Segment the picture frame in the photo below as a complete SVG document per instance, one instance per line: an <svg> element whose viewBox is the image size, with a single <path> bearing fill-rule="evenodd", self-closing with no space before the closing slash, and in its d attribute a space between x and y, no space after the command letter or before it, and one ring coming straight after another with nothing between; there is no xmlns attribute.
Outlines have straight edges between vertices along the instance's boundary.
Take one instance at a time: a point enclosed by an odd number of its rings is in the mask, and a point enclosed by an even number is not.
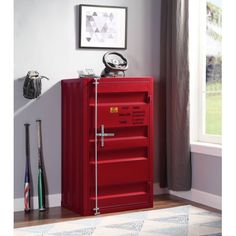
<svg viewBox="0 0 236 236"><path fill-rule="evenodd" d="M110 49L127 49L127 15L128 11L127 7L110 6L98 5L89 5L81 4L79 7L80 22L79 33L79 48Z"/></svg>

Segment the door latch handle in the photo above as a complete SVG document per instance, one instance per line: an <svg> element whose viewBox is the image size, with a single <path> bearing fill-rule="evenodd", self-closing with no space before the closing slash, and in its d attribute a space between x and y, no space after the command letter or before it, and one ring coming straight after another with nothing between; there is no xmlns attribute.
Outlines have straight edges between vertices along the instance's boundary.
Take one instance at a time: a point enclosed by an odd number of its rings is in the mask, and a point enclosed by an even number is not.
<svg viewBox="0 0 236 236"><path fill-rule="evenodd" d="M103 123L101 126L101 133L97 133L97 136L100 137L101 137L101 147L104 147L104 137L112 137L116 135L113 133L105 133L105 129Z"/></svg>

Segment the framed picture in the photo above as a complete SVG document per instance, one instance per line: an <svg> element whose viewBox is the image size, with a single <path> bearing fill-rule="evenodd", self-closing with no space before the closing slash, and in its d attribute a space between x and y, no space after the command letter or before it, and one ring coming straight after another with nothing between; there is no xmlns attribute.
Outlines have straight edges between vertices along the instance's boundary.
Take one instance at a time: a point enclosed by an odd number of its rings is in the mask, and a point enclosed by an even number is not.
<svg viewBox="0 0 236 236"><path fill-rule="evenodd" d="M94 5L80 5L80 19L79 42L79 48L90 48L125 49L127 48L127 7L102 6Z"/></svg>

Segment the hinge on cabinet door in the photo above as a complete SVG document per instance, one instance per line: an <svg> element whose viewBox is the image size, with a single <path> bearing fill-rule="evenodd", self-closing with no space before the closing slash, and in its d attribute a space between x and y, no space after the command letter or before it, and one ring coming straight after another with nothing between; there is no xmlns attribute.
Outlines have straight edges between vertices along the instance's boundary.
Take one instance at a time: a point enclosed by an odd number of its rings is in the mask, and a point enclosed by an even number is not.
<svg viewBox="0 0 236 236"><path fill-rule="evenodd" d="M151 101L151 95L148 94L146 98L146 103L150 103Z"/></svg>

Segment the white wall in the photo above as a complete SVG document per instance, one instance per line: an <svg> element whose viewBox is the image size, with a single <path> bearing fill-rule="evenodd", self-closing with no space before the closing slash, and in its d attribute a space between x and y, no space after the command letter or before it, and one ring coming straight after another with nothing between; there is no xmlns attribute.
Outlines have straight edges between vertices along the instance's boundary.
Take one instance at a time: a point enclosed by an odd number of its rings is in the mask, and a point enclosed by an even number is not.
<svg viewBox="0 0 236 236"><path fill-rule="evenodd" d="M223 157L206 155L198 153L192 153L192 187L193 189L197 189L200 191L206 192L217 196L222 196L222 158Z"/></svg>
<svg viewBox="0 0 236 236"><path fill-rule="evenodd" d="M30 123L30 145L31 169L33 180L33 195L37 195L37 158L36 135L36 128L35 119L42 119L43 143L43 150L48 184L49 194L56 194L61 192L61 135L60 80L79 76L77 71L86 68L92 68L99 75L103 69L102 56L107 50L98 50L78 49L78 42L79 19L78 4L88 4L126 6L128 7L128 35L127 50L120 50L129 60L129 68L126 74L132 76L139 76L146 75L155 77L155 90L157 90L159 73L160 53L160 28L161 0L86 0L24 0L16 1L14 7L14 109L14 198L23 198L23 191L25 151L24 144L25 140L24 127L24 123ZM19 78L24 77L29 70L37 70L41 74L49 77L50 81L43 80L43 86L42 95L39 99L31 101L24 98L22 92L23 80ZM157 182L157 159L155 165L155 179ZM157 152L158 146L157 141L155 136L155 151ZM157 109L154 116L157 118Z"/></svg>
<svg viewBox="0 0 236 236"><path fill-rule="evenodd" d="M192 187L191 191L182 191L178 192L174 191L169 191L170 194L196 202L218 209L222 210L222 157L220 156L201 154L203 153L194 153L193 151L191 155L192 159Z"/></svg>
<svg viewBox="0 0 236 236"><path fill-rule="evenodd" d="M24 0L15 2L15 79L22 77L30 69L37 69L42 73L47 75L52 79L49 83L45 83L45 89L49 88L57 81L63 78L78 77L77 70L85 68L93 68L98 75L104 67L101 60L103 55L107 50L99 50L78 49L78 33L79 27L78 23L79 19L78 5L82 3L87 4L97 4L123 6L128 6L128 47L127 51L121 51L129 58L130 64L129 75L148 75L153 74L158 75L159 71L159 44L160 12L160 0L102 0L98 1L94 0L87 1L63 0L43 0L39 1L35 0Z"/></svg>

